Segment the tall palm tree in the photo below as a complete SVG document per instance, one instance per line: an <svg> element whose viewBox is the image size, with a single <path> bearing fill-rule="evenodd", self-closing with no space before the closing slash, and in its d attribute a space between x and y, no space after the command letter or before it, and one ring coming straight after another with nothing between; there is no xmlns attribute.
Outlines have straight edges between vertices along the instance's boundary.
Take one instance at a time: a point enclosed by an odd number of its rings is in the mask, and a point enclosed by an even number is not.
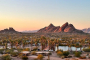
<svg viewBox="0 0 90 60"><path fill-rule="evenodd" d="M7 43L5 43L5 49L7 49Z"/></svg>
<svg viewBox="0 0 90 60"><path fill-rule="evenodd" d="M77 47L78 49L79 45L77 42L75 45L76 49L76 53L77 51Z"/></svg>
<svg viewBox="0 0 90 60"><path fill-rule="evenodd" d="M46 37L42 36L40 39L41 47L42 45L42 51L47 45Z"/></svg>
<svg viewBox="0 0 90 60"><path fill-rule="evenodd" d="M14 42L13 40L9 40L11 47L12 48L13 48Z"/></svg>

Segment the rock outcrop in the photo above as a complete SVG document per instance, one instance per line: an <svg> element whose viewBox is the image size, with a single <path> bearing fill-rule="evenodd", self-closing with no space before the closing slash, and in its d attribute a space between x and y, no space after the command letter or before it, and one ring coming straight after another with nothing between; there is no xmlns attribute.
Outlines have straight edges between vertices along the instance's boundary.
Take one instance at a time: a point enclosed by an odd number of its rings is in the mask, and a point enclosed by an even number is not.
<svg viewBox="0 0 90 60"><path fill-rule="evenodd" d="M16 31L11 27L9 27L9 31Z"/></svg>
<svg viewBox="0 0 90 60"><path fill-rule="evenodd" d="M68 26L68 22L67 22L61 26L58 32L64 32L64 29Z"/></svg>
<svg viewBox="0 0 90 60"><path fill-rule="evenodd" d="M8 28L10 29L7 28L3 30L0 31L0 33L20 33L16 31L11 27Z"/></svg>
<svg viewBox="0 0 90 60"><path fill-rule="evenodd" d="M60 26L57 26L55 30L54 31L54 32L58 32L60 28Z"/></svg>
<svg viewBox="0 0 90 60"><path fill-rule="evenodd" d="M53 31L57 28L52 24L51 24L47 27L45 27L39 30L38 32L43 32L41 33L46 32L55 32Z"/></svg>
<svg viewBox="0 0 90 60"><path fill-rule="evenodd" d="M48 33L48 32L52 33L61 32L74 33L83 33L83 31L79 30L76 29L73 25L74 24L68 24L68 22L66 22L66 23L61 26L62 27L58 26L57 27L52 24L51 24L47 27L45 27L39 30L38 33Z"/></svg>
<svg viewBox="0 0 90 60"><path fill-rule="evenodd" d="M71 24L69 24L64 30L64 32L73 32L75 29L75 27Z"/></svg>

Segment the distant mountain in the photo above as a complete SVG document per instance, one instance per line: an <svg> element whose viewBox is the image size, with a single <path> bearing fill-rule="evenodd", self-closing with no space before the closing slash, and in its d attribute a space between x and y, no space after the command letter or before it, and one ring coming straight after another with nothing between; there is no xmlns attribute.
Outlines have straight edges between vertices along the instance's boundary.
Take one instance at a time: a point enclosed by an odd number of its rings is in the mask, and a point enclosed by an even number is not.
<svg viewBox="0 0 90 60"><path fill-rule="evenodd" d="M0 31L0 33L18 33L20 32L16 31L11 27L8 28L10 29L7 28L3 30Z"/></svg>
<svg viewBox="0 0 90 60"><path fill-rule="evenodd" d="M84 29L81 30L86 33L90 33L90 28L86 28Z"/></svg>
<svg viewBox="0 0 90 60"><path fill-rule="evenodd" d="M30 31L24 30L26 31L22 31L22 33L34 33L38 31L39 30L31 30L33 31L29 30Z"/></svg>
<svg viewBox="0 0 90 60"><path fill-rule="evenodd" d="M47 27L45 27L37 31L39 33L46 33L50 32L53 33L58 32L62 32L75 33L83 33L83 31L77 29L72 25L74 24L68 24L68 22L66 22L66 23L61 26L62 27L58 26L54 26L52 23Z"/></svg>

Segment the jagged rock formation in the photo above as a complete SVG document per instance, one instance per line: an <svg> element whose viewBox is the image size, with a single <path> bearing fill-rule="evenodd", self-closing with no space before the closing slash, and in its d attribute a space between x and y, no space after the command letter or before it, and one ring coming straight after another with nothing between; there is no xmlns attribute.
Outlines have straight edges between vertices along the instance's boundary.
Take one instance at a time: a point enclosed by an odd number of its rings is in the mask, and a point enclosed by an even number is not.
<svg viewBox="0 0 90 60"><path fill-rule="evenodd" d="M64 29L68 26L68 22L66 22L66 23L62 25L60 29L59 28L58 32L64 32Z"/></svg>
<svg viewBox="0 0 90 60"><path fill-rule="evenodd" d="M38 32L43 32L41 33L46 32L57 32L60 27L61 26L56 27L52 24L51 24L47 27L45 27L39 30Z"/></svg>
<svg viewBox="0 0 90 60"><path fill-rule="evenodd" d="M60 26L57 26L54 32L57 32L60 28Z"/></svg>
<svg viewBox="0 0 90 60"><path fill-rule="evenodd" d="M7 28L3 30L0 31L0 33L19 33L16 31L11 27L8 28L10 29Z"/></svg>
<svg viewBox="0 0 90 60"><path fill-rule="evenodd" d="M69 24L64 30L64 32L73 32L75 29L75 27L71 24Z"/></svg>
<svg viewBox="0 0 90 60"><path fill-rule="evenodd" d="M10 26L9 31L16 31L11 27Z"/></svg>
<svg viewBox="0 0 90 60"><path fill-rule="evenodd" d="M68 24L68 22L66 22L66 23L61 26L62 27L58 26L56 27L52 24L51 24L47 27L45 27L39 30L38 33L45 33L52 32L50 33L61 32L73 33L71 32L76 33L83 33L83 31L79 30L76 29L72 24Z"/></svg>

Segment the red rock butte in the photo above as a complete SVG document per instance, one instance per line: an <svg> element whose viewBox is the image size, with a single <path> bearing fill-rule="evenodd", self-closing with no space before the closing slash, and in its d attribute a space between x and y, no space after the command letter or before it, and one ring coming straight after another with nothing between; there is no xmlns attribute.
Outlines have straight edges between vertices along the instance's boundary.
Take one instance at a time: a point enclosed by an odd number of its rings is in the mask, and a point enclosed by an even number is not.
<svg viewBox="0 0 90 60"><path fill-rule="evenodd" d="M74 33L83 33L83 31L77 29L72 25L74 24L68 24L68 22L66 22L66 23L61 26L62 27L58 26L54 26L52 23L47 27L45 27L39 30L38 33L46 33L51 32L49 33L61 32Z"/></svg>
<svg viewBox="0 0 90 60"><path fill-rule="evenodd" d="M11 27L8 28L10 29L7 28L3 30L0 31L0 33L19 33L16 31Z"/></svg>

